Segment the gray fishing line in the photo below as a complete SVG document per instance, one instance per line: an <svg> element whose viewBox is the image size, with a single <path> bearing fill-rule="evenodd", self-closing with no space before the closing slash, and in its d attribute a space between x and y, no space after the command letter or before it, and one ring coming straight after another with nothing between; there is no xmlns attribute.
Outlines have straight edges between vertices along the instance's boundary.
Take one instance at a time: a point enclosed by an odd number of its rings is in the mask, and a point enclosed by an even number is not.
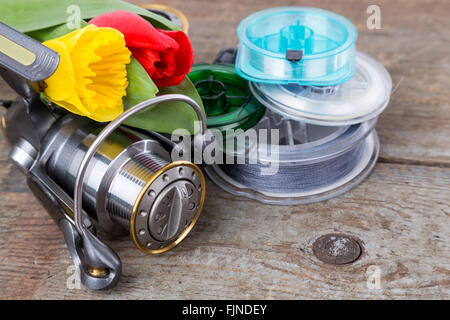
<svg viewBox="0 0 450 320"><path fill-rule="evenodd" d="M339 156L328 160L310 164L303 164L289 163L285 164L281 163L276 174L272 175L261 175L262 168L269 166L261 164L248 164L220 165L220 167L224 173L237 182L242 184L251 189L273 193L294 193L300 190L305 192L328 185L332 184L349 174L357 165L361 159L366 148L364 144L360 144L355 148L348 151Z"/></svg>
<svg viewBox="0 0 450 320"><path fill-rule="evenodd" d="M302 204L325 200L343 193L360 183L369 173L376 162L379 152L379 142L374 128L376 123L375 119L355 125L336 127L314 125L287 119L267 109L265 115L255 127L257 129L279 129L278 145L277 152L273 154L267 153L273 146L274 141L267 139L268 144L246 144L244 151L234 152L234 163L219 164L206 167L205 170L211 180L226 191L238 196L242 196L257 200L265 203L287 205ZM259 156L255 163L255 149ZM270 175L268 168L275 169Z"/></svg>

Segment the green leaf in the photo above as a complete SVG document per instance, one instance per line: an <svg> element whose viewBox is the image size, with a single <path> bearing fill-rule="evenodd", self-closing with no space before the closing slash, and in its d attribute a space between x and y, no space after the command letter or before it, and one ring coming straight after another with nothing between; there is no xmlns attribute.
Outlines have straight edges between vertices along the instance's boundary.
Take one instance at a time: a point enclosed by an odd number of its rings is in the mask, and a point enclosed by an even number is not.
<svg viewBox="0 0 450 320"><path fill-rule="evenodd" d="M131 63L127 65L127 75L129 83L127 90L127 94L123 101L125 110L141 102L151 98L155 97L158 92L158 89L142 65L133 57L131 57Z"/></svg>
<svg viewBox="0 0 450 320"><path fill-rule="evenodd" d="M68 24L63 23L65 24L50 27L48 28L32 31L27 33L27 35L40 42L45 42L45 41L61 37L69 33L74 31L73 29L69 29L67 25ZM80 28L82 28L87 25L89 24L83 20L81 20L80 23Z"/></svg>
<svg viewBox="0 0 450 320"><path fill-rule="evenodd" d="M194 127L194 122L199 120L194 110L187 104L180 102L166 102L154 106L137 114L125 122L128 126L165 133L171 133L175 130L181 128L188 130L192 134L195 132ZM186 77L180 85L171 87L160 88L158 96L168 94L183 94L188 96L195 100L201 106L204 112L203 105L200 96L190 80Z"/></svg>
<svg viewBox="0 0 450 320"><path fill-rule="evenodd" d="M138 6L119 0L10 0L8 1L2 0L0 11L0 21L23 33L48 28L66 23L74 13L68 9L74 6L78 6L80 10L81 19L90 19L101 14L117 10L124 10L136 13L147 19L154 27L169 30L179 30L177 26L167 19Z"/></svg>

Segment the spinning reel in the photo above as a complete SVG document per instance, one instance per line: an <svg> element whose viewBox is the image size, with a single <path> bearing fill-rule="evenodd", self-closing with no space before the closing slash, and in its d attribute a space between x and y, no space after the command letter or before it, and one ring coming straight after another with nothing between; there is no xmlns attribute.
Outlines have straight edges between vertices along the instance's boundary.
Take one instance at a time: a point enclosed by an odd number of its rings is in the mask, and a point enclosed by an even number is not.
<svg viewBox="0 0 450 320"><path fill-rule="evenodd" d="M1 122L3 135L11 147L10 159L26 174L29 187L63 231L66 242L74 263L80 271L82 283L91 290L108 289L117 284L121 274L121 260L114 250L101 241L98 236L113 238L129 232L135 245L142 251L149 254L158 254L171 249L183 240L193 228L201 213L205 197L205 181L202 171L194 164L188 161L172 161L170 156L172 147L163 136L156 133L133 130L122 125L126 119L153 105L170 101L179 101L194 109L201 123L198 135L203 135L206 129L206 121L201 107L189 97L176 94L161 96L145 101L128 110L115 120L107 125L74 115L68 115L43 103L36 89L37 84L50 76L57 68L59 61L57 53L12 28L0 23L0 75L21 96L11 104Z"/></svg>

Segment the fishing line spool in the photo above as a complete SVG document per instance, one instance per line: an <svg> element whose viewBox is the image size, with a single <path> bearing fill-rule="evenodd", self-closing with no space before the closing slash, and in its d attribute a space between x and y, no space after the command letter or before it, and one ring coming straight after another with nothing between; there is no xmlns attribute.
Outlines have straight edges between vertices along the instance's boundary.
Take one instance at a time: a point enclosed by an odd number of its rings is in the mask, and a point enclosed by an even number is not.
<svg viewBox="0 0 450 320"><path fill-rule="evenodd" d="M319 9L302 7L281 7L254 13L242 21L237 31L240 42L237 52L235 66L237 73L248 81L252 96L267 108L264 116L252 129L265 129L269 134L265 141L260 141L260 136L255 140L242 143L247 133L243 133L239 144L239 136L233 137L232 148L225 147L223 151L229 158L234 159L234 164L217 164L205 167L205 171L211 180L227 192L269 204L288 205L303 204L325 200L342 194L358 184L368 175L376 163L380 149L378 137L374 129L378 115L388 106L392 85L390 75L381 64L367 55L355 50L356 30L349 20L334 13ZM272 174L262 173L272 167L278 168ZM272 129L278 129L279 136L270 135ZM222 60L224 50L216 60Z"/></svg>
<svg viewBox="0 0 450 320"><path fill-rule="evenodd" d="M254 126L264 114L264 107L258 102L250 91L248 83L246 80L237 75L233 65L223 64L217 64L213 65L205 64L199 64L193 66L191 71L188 76L196 88L202 100L207 116L207 125L209 129L216 129L224 133L229 129L240 129L245 130Z"/></svg>
<svg viewBox="0 0 450 320"><path fill-rule="evenodd" d="M315 85L320 86L335 85L346 81L353 76L355 69L354 61L357 32L352 23L345 18L332 12L320 9L305 7L280 7L260 11L252 14L243 20L238 27L237 34L240 40L236 62L236 69L239 74L250 81L277 84L287 84L294 83L304 85Z"/></svg>
<svg viewBox="0 0 450 320"><path fill-rule="evenodd" d="M348 126L321 126L289 119L267 110L265 115L253 129L266 129L268 133L272 129L280 129L279 141L273 141L273 137L268 136L268 140L276 144L277 155L271 154L273 146L269 144L256 143L254 148L249 143L245 151L225 150L224 152L235 159L233 164L216 164L206 167L205 171L212 181L229 193L257 200L266 204L289 205L305 204L325 200L342 194L358 184L368 175L375 164L379 154L379 141L374 128L376 119L362 123ZM251 161L251 157L259 159L257 163ZM264 174L264 170L269 173Z"/></svg>
<svg viewBox="0 0 450 320"><path fill-rule="evenodd" d="M309 86L294 84L282 85L251 82L250 87L253 94L262 104L273 111L291 119L322 125L339 126L360 123L374 118L381 114L388 105L392 86L392 81L390 75L382 65L371 57L361 52L356 52L356 69L355 74L350 80L334 86Z"/></svg>

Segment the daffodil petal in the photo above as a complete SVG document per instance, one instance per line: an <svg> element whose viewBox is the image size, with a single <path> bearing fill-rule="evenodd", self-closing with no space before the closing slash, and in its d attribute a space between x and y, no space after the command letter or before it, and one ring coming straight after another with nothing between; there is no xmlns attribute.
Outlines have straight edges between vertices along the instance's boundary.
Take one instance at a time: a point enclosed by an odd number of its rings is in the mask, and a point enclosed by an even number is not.
<svg viewBox="0 0 450 320"><path fill-rule="evenodd" d="M116 106L105 109L99 109L91 113L88 117L94 120L101 122L107 122L112 121L122 114L123 112L123 104L117 104Z"/></svg>
<svg viewBox="0 0 450 320"><path fill-rule="evenodd" d="M72 64L69 53L64 43L60 41L56 40L51 40L43 43L43 44L59 53L60 58L60 62L58 68L51 77L45 80L46 87L44 91L45 95L52 100L57 101L61 101L66 99L70 97L74 93L76 86L75 76ZM64 81L60 80L64 79Z"/></svg>
<svg viewBox="0 0 450 320"><path fill-rule="evenodd" d="M89 25L81 29L70 33L62 37L48 41L45 44L60 53L61 63L53 76L46 80L47 86L44 92L51 101L73 113L88 117L101 122L111 121L123 112L123 103L122 99L126 94L126 89L128 85L126 65L131 62L131 53L126 46L123 34L116 30L111 28L98 27L94 25Z"/></svg>
<svg viewBox="0 0 450 320"><path fill-rule="evenodd" d="M89 110L86 109L83 104L79 98L76 94L73 94L72 96L62 101L58 101L54 100L49 97L48 96L49 100L56 104L73 113L78 115L85 116L90 113Z"/></svg>

